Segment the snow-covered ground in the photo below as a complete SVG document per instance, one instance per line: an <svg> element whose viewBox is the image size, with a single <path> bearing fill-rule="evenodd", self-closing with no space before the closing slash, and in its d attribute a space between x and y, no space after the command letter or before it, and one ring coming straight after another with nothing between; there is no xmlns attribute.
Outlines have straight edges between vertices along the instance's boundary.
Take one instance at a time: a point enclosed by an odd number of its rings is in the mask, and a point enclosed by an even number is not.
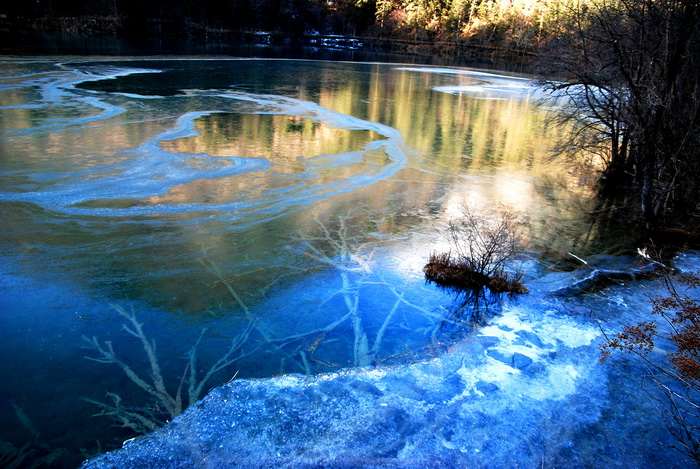
<svg viewBox="0 0 700 469"><path fill-rule="evenodd" d="M638 361L622 355L603 365L599 364L602 329L611 332L650 313L648 295L664 293L663 283L660 279L621 282L584 296L562 291L562 285L575 285L585 271L566 274L552 273L532 282L533 294L511 301L487 326L434 358L402 366L351 369L317 376L288 375L256 380L237 380L213 390L208 396L158 432L124 444L124 449L87 461L84 468L227 467L658 467L687 467L688 462L677 452L663 445L672 444L659 411L650 404L639 386L644 370ZM696 268L698 259L689 255L678 261L686 269Z"/></svg>

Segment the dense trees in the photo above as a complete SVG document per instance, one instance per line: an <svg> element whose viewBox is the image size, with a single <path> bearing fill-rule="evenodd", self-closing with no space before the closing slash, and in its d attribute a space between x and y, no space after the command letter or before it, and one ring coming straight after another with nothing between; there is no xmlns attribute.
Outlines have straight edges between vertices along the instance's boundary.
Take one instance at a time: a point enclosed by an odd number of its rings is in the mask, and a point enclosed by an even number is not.
<svg viewBox="0 0 700 469"><path fill-rule="evenodd" d="M119 21L120 26L124 31L195 36L209 30L237 31L258 29L295 34L313 32L380 36L416 40L469 41L473 43L496 45L500 47L533 48L557 32L566 6L574 0L232 0L225 2L210 0L159 0L144 2L133 0L44 0L35 2L11 2L0 7L0 14L5 14L10 20L21 19L76 17L111 18Z"/></svg>
<svg viewBox="0 0 700 469"><path fill-rule="evenodd" d="M570 148L579 154L583 150L595 155L602 164L600 186L603 194L622 196L624 202L635 205L644 221L652 225L690 220L686 217L695 212L700 201L700 76L700 0L602 0L575 5L569 12L570 31L560 37L555 47L546 52L545 73L567 77L567 82L549 81L550 88L569 98L569 122L573 123Z"/></svg>
<svg viewBox="0 0 700 469"><path fill-rule="evenodd" d="M233 31L252 30L280 31L289 34L300 34L308 30L321 28L328 12L328 4L322 0L234 0L223 2L212 0L160 0L145 2L134 0L48 0L37 2L12 2L0 7L0 14L4 14L9 21L28 21L73 17L108 18L117 21L121 32L190 37L204 36L208 32L219 30Z"/></svg>
<svg viewBox="0 0 700 469"><path fill-rule="evenodd" d="M117 22L121 31L184 36L197 36L209 31L245 31L261 30L284 33L289 35L313 32L376 36L417 41L468 41L472 44L485 44L505 48L533 50L560 33L567 13L578 0L232 0L224 2L213 0L157 0L146 2L133 0L42 0L34 2L8 2L0 7L0 17L12 21L30 21L38 19L75 18L109 18Z"/></svg>
<svg viewBox="0 0 700 469"><path fill-rule="evenodd" d="M534 48L557 33L563 12L572 0L406 0L402 1L390 0L377 0L376 13L377 26L386 30L397 31L420 38L450 40L460 39L485 44L496 44L503 47Z"/></svg>

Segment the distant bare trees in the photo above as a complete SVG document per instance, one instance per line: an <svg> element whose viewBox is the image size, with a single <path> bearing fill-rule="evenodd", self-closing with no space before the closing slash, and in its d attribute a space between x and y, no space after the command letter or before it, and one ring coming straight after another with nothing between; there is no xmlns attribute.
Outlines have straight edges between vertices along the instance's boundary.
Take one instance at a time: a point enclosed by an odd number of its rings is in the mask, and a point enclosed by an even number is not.
<svg viewBox="0 0 700 469"><path fill-rule="evenodd" d="M568 149L577 152L586 151L597 156L602 163L600 185L602 194L621 195L626 203L634 203L643 221L653 224L677 221L696 211L700 198L700 35L700 0L594 0L580 2L569 10L570 32L562 37L545 55L542 72L550 76L563 77L563 81L550 80L546 83L550 90L569 99L564 119L571 125L571 138L567 141Z"/></svg>

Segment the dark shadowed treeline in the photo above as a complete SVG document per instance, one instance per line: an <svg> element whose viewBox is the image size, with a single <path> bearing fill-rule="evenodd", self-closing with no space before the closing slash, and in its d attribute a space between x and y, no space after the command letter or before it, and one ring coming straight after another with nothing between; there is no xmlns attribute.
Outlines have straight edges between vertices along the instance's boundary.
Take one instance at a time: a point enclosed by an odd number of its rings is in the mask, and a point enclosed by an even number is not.
<svg viewBox="0 0 700 469"><path fill-rule="evenodd" d="M563 17L575 0L233 0L226 2L215 0L40 0L28 2L6 2L0 9L0 19L7 24L31 26L37 28L100 34L133 34L198 38L220 35L234 35L244 32L263 31L280 34L287 38L313 34L338 34L379 38L396 42L450 42L456 47L464 43L519 50L532 50L561 31Z"/></svg>
<svg viewBox="0 0 700 469"><path fill-rule="evenodd" d="M47 0L34 2L11 2L0 8L7 16L7 20L13 24L22 23L45 29L54 29L101 34L139 34L151 36L201 37L212 31L226 32L250 30L273 30L293 34L303 33L306 28L319 28L330 18L323 2L312 0L234 0L227 2L212 0L158 0L152 1L130 0Z"/></svg>

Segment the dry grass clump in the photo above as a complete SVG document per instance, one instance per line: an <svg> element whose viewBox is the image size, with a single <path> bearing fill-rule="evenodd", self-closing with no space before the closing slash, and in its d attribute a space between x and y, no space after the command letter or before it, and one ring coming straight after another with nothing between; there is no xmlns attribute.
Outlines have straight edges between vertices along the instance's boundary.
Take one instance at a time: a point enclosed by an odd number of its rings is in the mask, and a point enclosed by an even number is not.
<svg viewBox="0 0 700 469"><path fill-rule="evenodd" d="M485 286L489 283L489 277L479 272L474 271L470 265L462 260L456 259L452 259L451 253L439 253L435 252L430 254L428 262L423 269L427 279L442 286L470 289L479 289Z"/></svg>
<svg viewBox="0 0 700 469"><path fill-rule="evenodd" d="M494 218L488 219L475 215L470 209L463 207L462 212L463 216L459 219L450 221L443 233L450 243L450 252L431 253L424 269L426 279L441 286L461 290L480 290L486 287L493 293L527 293L527 289L521 281L522 274L509 275L505 270L506 263L514 258L521 250L521 225L512 212L505 212Z"/></svg>
<svg viewBox="0 0 700 469"><path fill-rule="evenodd" d="M490 277L480 272L475 272L469 264L458 259L452 259L450 253L431 253L428 262L423 268L426 279L444 287L466 290L479 290L485 287L494 293L528 293L527 287L522 283L520 275L510 276L505 273Z"/></svg>
<svg viewBox="0 0 700 469"><path fill-rule="evenodd" d="M524 294L529 292L526 286L521 282L522 274L517 274L511 277L506 274L502 276L496 277L492 277L486 286L494 293L505 293Z"/></svg>

